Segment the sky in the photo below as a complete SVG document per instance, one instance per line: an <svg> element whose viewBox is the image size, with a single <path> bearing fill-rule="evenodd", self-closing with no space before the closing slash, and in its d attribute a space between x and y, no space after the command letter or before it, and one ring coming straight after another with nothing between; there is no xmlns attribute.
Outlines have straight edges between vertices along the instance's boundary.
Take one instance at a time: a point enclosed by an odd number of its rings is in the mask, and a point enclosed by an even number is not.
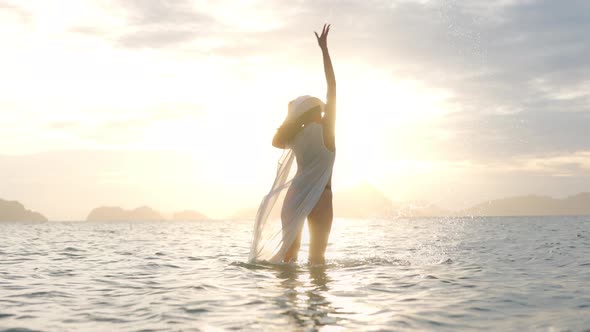
<svg viewBox="0 0 590 332"><path fill-rule="evenodd" d="M239 209L257 206L272 183L281 151L271 146L272 137L287 113L287 102L304 93L325 99L325 83L320 52L313 32L327 22L332 24L328 41L338 84L337 153L333 182L335 194L368 182L396 201L422 200L453 210L503 196L538 194L563 197L590 189L590 2L586 1L482 0L460 1L397 0L241 1L158 0L0 1L0 198L16 200L54 220L83 220L92 208L103 205L133 208L144 204L164 212L193 209L214 217L227 217Z"/></svg>

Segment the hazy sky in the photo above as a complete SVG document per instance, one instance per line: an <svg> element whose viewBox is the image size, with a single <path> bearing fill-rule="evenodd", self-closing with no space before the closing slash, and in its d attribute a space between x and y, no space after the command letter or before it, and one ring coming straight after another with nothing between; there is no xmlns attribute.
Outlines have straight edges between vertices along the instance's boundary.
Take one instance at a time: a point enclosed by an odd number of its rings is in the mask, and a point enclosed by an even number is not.
<svg viewBox="0 0 590 332"><path fill-rule="evenodd" d="M165 212L188 208L216 217L230 215L237 209L257 205L272 183L280 151L271 147L271 138L285 116L288 101L304 93L326 97L321 55L313 34L325 22L333 23L329 39L338 85L337 154L333 184L336 192L366 181L397 200L423 199L448 208L460 208L482 200L509 195L536 193L560 197L590 189L590 1L477 0L463 1L352 1L161 1L152 0L104 1L0 1L0 198L18 200L53 219L82 219L97 205L118 205L128 208L146 204Z"/></svg>

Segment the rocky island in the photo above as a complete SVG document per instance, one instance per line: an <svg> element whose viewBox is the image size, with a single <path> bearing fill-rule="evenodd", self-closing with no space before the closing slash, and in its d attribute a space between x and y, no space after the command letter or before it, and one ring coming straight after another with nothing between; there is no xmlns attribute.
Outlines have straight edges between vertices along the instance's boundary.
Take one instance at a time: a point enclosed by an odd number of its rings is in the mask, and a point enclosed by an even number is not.
<svg viewBox="0 0 590 332"><path fill-rule="evenodd" d="M11 201L0 199L0 222L46 222L47 218L41 214L37 212L26 209L20 202L16 201Z"/></svg>
<svg viewBox="0 0 590 332"><path fill-rule="evenodd" d="M204 215L196 211L192 210L184 210L186 211L182 211L174 213L172 217L172 220L179 221L194 221L207 220L208 218Z"/></svg>
<svg viewBox="0 0 590 332"><path fill-rule="evenodd" d="M147 206L139 207L131 210L127 210L116 206L114 207L99 207L92 210L86 219L86 221L112 222L113 221L163 221L164 219L160 213Z"/></svg>
<svg viewBox="0 0 590 332"><path fill-rule="evenodd" d="M203 214L193 210L185 210L171 214L171 219L169 214L164 214L147 206L144 206L133 209L126 209L116 206L103 206L94 209L90 212L85 221L98 222L114 222L121 221L125 222L130 221L166 221L170 220L177 221L194 221L207 220L208 218Z"/></svg>

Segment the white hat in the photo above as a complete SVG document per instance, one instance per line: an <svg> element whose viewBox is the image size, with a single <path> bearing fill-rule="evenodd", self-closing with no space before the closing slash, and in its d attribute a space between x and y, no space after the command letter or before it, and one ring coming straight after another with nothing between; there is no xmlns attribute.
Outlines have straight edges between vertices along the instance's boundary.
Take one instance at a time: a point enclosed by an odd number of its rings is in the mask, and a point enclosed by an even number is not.
<svg viewBox="0 0 590 332"><path fill-rule="evenodd" d="M304 95L299 97L298 97L290 102L286 122L290 122L295 120L306 112L318 106L320 106L322 113L326 105L319 99L308 95Z"/></svg>

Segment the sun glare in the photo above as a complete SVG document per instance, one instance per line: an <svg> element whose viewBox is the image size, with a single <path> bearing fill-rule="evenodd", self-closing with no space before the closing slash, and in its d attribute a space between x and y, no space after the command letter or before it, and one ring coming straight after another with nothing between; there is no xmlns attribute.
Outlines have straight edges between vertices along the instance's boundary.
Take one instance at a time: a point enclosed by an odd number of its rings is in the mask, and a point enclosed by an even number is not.
<svg viewBox="0 0 590 332"><path fill-rule="evenodd" d="M240 43L231 34L238 32L275 31L284 23L281 17L273 15L270 6L267 11L257 9L257 0L238 4L223 2L206 6L205 11L229 27L228 37L214 34L185 43L175 53L172 47L114 47L111 43L125 36L126 8L117 15L106 15L100 4L61 4L53 6L23 2L35 17L35 26L17 39L7 34L7 43L13 46L5 52L9 64L27 63L26 67L7 64L2 67L10 78L0 85L7 93L2 106L18 103L19 110L7 119L8 123L27 123L28 132L22 135L18 145L5 143L5 152L31 153L47 150L74 149L135 150L153 153L168 152L185 156L189 165L182 172L170 169L166 177L169 185L179 189L171 195L182 201L185 194L202 197L215 188L217 195L239 206L256 205L272 180L281 151L271 146L272 137L287 114L287 103L298 96L308 94L325 100L326 88L320 55L312 38L308 50L297 50L297 58L289 51L258 52L245 49L243 56L235 56L241 49L226 51ZM410 160L412 152L425 150L410 137L424 135L424 123L435 121L448 111L447 102L452 95L447 90L401 76L390 70L381 70L377 66L338 55L334 60L338 78L337 155L334 171L334 188L341 190L363 182L380 183L387 177L410 179L416 176L415 169L394 167L396 160L405 158L416 163L428 163L427 152L422 154L423 160ZM225 205L207 198L204 212L222 216ZM118 34L100 35L104 27L122 27ZM150 182L154 169L136 178L136 182ZM167 172L163 163L157 170ZM36 98L28 98L32 90Z"/></svg>

